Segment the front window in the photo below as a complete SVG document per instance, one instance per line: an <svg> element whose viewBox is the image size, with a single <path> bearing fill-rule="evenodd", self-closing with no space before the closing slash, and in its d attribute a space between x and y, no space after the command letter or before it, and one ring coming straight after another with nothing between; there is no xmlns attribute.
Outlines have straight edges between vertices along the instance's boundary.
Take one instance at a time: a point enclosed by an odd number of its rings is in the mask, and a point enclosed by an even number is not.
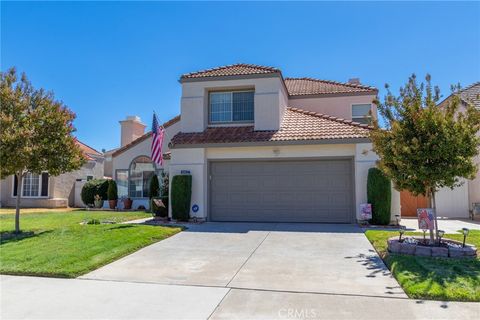
<svg viewBox="0 0 480 320"><path fill-rule="evenodd" d="M24 175L22 179L21 190L21 197L48 197L48 188L49 176L47 172L43 172L42 174L37 174L28 172ZM13 192L12 191L13 196L17 196L17 192L18 182L16 174L14 177Z"/></svg>
<svg viewBox="0 0 480 320"><path fill-rule="evenodd" d="M130 166L129 177L128 176L129 182L129 197L136 198L149 197L149 190L150 180L155 173L155 166L149 157L144 156L140 156L133 160Z"/></svg>
<svg viewBox="0 0 480 320"><path fill-rule="evenodd" d="M27 173L23 179L22 194L23 197L38 197L40 193L40 178L39 174Z"/></svg>
<svg viewBox="0 0 480 320"><path fill-rule="evenodd" d="M117 190L119 198L124 197L128 197L128 170L117 170L116 173Z"/></svg>
<svg viewBox="0 0 480 320"><path fill-rule="evenodd" d="M254 118L254 91L235 91L231 92L210 92L209 97L209 117L210 123L221 123L244 122L253 122Z"/></svg>
<svg viewBox="0 0 480 320"><path fill-rule="evenodd" d="M370 114L371 108L371 104L355 104L353 105L352 106L352 120L359 123L364 124L370 124L371 122L371 112Z"/></svg>

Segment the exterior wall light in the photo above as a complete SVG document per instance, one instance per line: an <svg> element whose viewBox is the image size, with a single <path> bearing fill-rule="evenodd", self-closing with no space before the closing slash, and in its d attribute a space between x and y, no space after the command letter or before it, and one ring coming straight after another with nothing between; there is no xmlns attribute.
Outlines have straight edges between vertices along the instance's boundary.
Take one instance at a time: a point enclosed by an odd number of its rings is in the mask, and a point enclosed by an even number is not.
<svg viewBox="0 0 480 320"><path fill-rule="evenodd" d="M463 241L463 245L461 246L465 247L466 237L467 237L469 233L469 229L467 228L462 228L462 232L464 237Z"/></svg>
<svg viewBox="0 0 480 320"><path fill-rule="evenodd" d="M423 240L425 244L426 242L426 235L427 229L422 229L423 233Z"/></svg>
<svg viewBox="0 0 480 320"><path fill-rule="evenodd" d="M446 232L442 230L438 230L439 244L441 243L441 240L445 233Z"/></svg>
<svg viewBox="0 0 480 320"><path fill-rule="evenodd" d="M399 235L400 233L399 238L399 242L401 242L402 238L402 236L405 232L405 228L401 227L399 230Z"/></svg>

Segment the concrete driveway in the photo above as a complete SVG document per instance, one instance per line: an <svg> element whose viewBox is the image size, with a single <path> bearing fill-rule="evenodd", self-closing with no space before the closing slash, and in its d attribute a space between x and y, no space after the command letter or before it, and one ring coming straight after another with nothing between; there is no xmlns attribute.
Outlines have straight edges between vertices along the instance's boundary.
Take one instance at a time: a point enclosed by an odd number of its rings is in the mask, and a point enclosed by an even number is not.
<svg viewBox="0 0 480 320"><path fill-rule="evenodd" d="M359 228L352 225L242 223L206 223L193 226L188 230L165 240L140 250L124 258L81 277L85 279L110 280L178 285L186 285L310 293L344 294L383 297L407 297Z"/></svg>
<svg viewBox="0 0 480 320"><path fill-rule="evenodd" d="M428 301L408 299L379 258L359 228L349 225L207 223L193 226L188 230L137 252L78 279L59 279L0 276L0 318L5 319L251 319L369 319L436 319L480 319L479 303Z"/></svg>

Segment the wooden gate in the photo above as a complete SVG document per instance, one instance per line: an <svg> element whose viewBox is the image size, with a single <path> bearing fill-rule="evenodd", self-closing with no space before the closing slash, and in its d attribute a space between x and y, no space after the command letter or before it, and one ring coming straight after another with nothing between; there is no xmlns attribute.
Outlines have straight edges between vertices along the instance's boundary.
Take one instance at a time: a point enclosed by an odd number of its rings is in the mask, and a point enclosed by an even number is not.
<svg viewBox="0 0 480 320"><path fill-rule="evenodd" d="M426 208L430 207L429 198L421 195L417 196L412 195L409 191L403 191L400 192L401 208L401 217L417 217L417 208Z"/></svg>

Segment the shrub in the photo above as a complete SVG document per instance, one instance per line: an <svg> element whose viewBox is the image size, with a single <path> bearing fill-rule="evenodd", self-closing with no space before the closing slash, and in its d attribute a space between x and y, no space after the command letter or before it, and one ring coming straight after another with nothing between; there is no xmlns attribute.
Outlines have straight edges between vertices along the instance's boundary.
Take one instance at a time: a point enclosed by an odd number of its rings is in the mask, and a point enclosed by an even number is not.
<svg viewBox="0 0 480 320"><path fill-rule="evenodd" d="M96 219L91 219L87 221L86 224L91 225L96 225L101 224L100 220Z"/></svg>
<svg viewBox="0 0 480 320"><path fill-rule="evenodd" d="M372 224L387 225L390 223L391 213L391 183L389 179L377 168L370 168L368 172L367 189L367 195L368 201L372 206L372 217L371 222Z"/></svg>
<svg viewBox="0 0 480 320"><path fill-rule="evenodd" d="M172 198L172 217L177 220L189 220L190 205L191 199L192 177L191 175L175 175L172 180L172 190L171 194Z"/></svg>
<svg viewBox="0 0 480 320"><path fill-rule="evenodd" d="M150 198L151 199L158 196L159 194L159 190L160 188L158 179L157 175L153 175L151 179L150 180L150 192L149 196Z"/></svg>
<svg viewBox="0 0 480 320"><path fill-rule="evenodd" d="M107 189L108 200L117 200L118 198L117 184L116 183L114 180L108 180L108 191Z"/></svg>
<svg viewBox="0 0 480 320"><path fill-rule="evenodd" d="M94 198L97 194L103 199L107 199L108 180L104 179L93 179L86 182L82 189L81 194L81 198L85 205L94 205Z"/></svg>

